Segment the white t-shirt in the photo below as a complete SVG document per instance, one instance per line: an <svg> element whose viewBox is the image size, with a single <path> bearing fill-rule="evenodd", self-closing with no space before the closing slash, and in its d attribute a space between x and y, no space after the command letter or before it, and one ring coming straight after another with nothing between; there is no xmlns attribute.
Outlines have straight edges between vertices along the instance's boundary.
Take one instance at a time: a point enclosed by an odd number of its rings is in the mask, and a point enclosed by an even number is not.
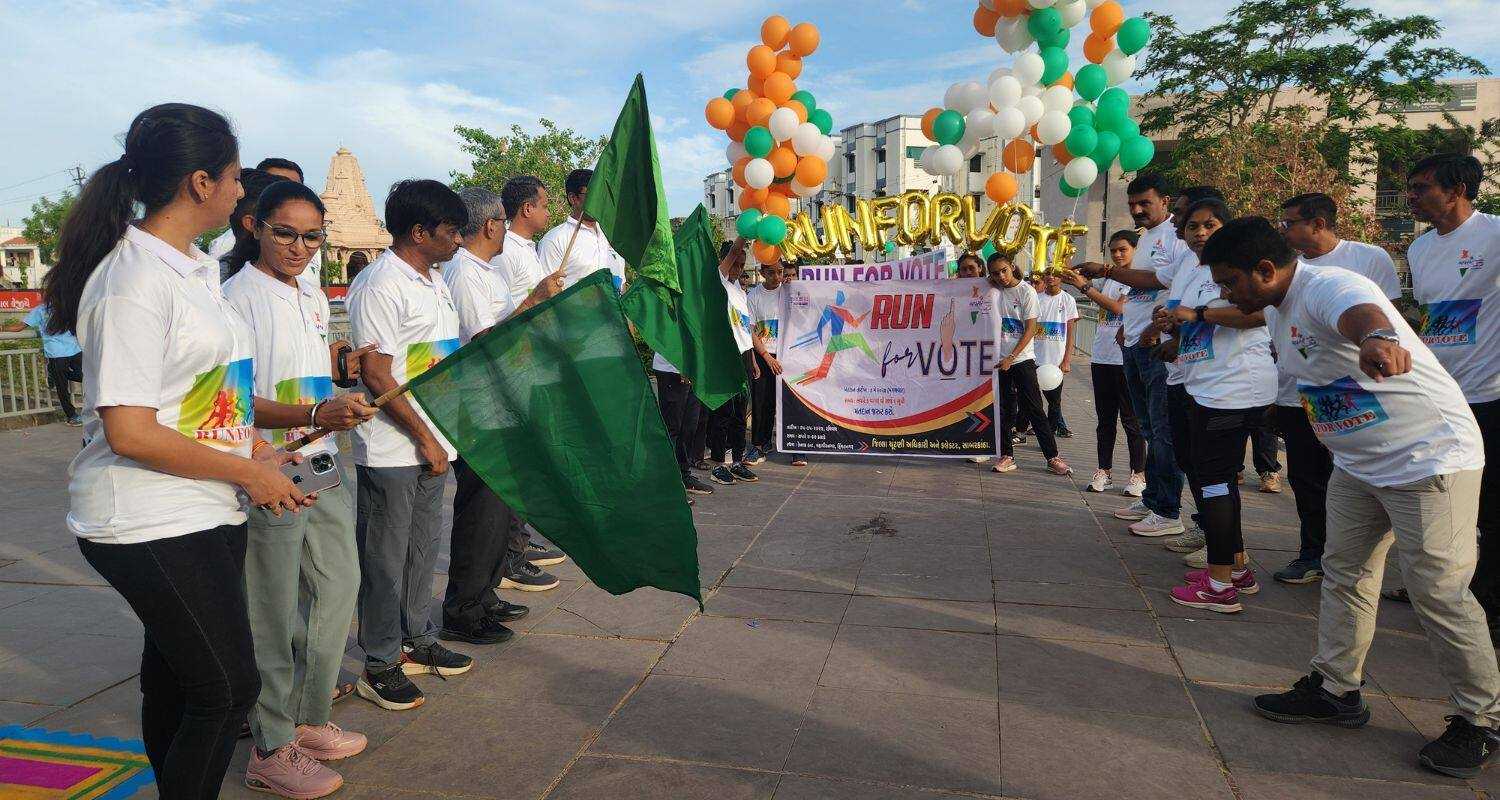
<svg viewBox="0 0 1500 800"><path fill-rule="evenodd" d="M111 451L97 409L114 406L153 407L157 423L209 447L249 458L254 437L252 335L220 290L218 262L194 248L190 257L133 225L89 277L81 296L77 335L83 354L85 423L84 446L70 467L68 528L78 537L105 543L125 544L163 539L246 521L237 486L227 482L184 478L154 470Z"/></svg>
<svg viewBox="0 0 1500 800"><path fill-rule="evenodd" d="M1035 355L1039 365L1060 365L1066 353L1068 325L1079 318L1076 300L1067 291L1060 291L1056 296L1043 292L1037 296L1039 332L1035 338Z"/></svg>
<svg viewBox="0 0 1500 800"><path fill-rule="evenodd" d="M753 332L757 333L763 338L766 351L774 356L779 356L779 319L784 290L784 284L773 290L758 284L747 292L748 301L752 320Z"/></svg>
<svg viewBox="0 0 1500 800"><path fill-rule="evenodd" d="M1141 234L1132 266L1136 270L1157 272L1159 276L1164 269L1172 267L1184 252L1189 252L1184 242L1178 237L1176 229L1169 218ZM1134 346L1150 323L1154 308L1165 303L1165 293L1160 290L1130 289L1123 315L1126 346Z"/></svg>
<svg viewBox="0 0 1500 800"><path fill-rule="evenodd" d="M491 264L499 268L501 281L509 287L511 308L518 307L535 288L549 273L540 262L536 243L507 230L503 251L491 260Z"/></svg>
<svg viewBox="0 0 1500 800"><path fill-rule="evenodd" d="M1182 370L1185 388L1198 404L1214 409L1244 409L1270 405L1276 400L1277 372L1271 350L1270 334L1264 326L1242 329L1216 325L1209 322L1182 323L1178 333L1179 345L1177 362ZM1179 294L1181 305L1188 308L1203 306L1218 308L1228 307L1229 303L1221 298L1219 286L1214 282L1210 269L1193 259L1188 267L1174 277L1173 291Z"/></svg>
<svg viewBox="0 0 1500 800"><path fill-rule="evenodd" d="M1039 317L1039 303L1035 290L1026 282L1022 281L1015 286L1007 289L990 288L989 293L992 311L991 316L997 361L1009 356L1024 335L1028 321ZM1013 364L1035 359L1036 355L1035 341L1034 337L1015 357Z"/></svg>
<svg viewBox="0 0 1500 800"><path fill-rule="evenodd" d="M1188 285L1175 280L1178 275L1182 275L1198 265L1197 255L1185 246L1172 263L1156 270L1158 280L1169 287L1165 292L1160 305L1170 312L1182 304L1183 294L1188 290ZM1185 376L1179 359L1165 365L1166 381L1167 385L1181 385L1185 383ZM1163 333L1161 337L1162 342L1172 339L1172 335Z"/></svg>
<svg viewBox="0 0 1500 800"><path fill-rule="evenodd" d="M391 373L398 386L418 376L459 348L459 319L445 282L435 275L423 276L389 249L356 276L347 297L353 341L363 344L376 343L378 352L392 357ZM423 465L413 438L384 412L353 429L353 449L355 464L378 468ZM453 460L457 453L414 401L412 406ZM373 399L379 394L365 386L366 393Z"/></svg>
<svg viewBox="0 0 1500 800"><path fill-rule="evenodd" d="M717 273L728 296L727 311L729 321L739 352L743 353L753 349L753 342L751 333L753 321L746 292L737 281L729 281L722 272Z"/></svg>
<svg viewBox="0 0 1500 800"><path fill-rule="evenodd" d="M1303 258L1301 263L1322 267L1340 267L1365 276L1377 285L1389 300L1397 300L1402 292L1393 261L1384 249L1374 245L1342 239L1339 244L1323 255L1312 259ZM1276 405L1287 407L1301 407L1301 400L1296 390L1295 380L1278 369L1278 388Z"/></svg>
<svg viewBox="0 0 1500 800"><path fill-rule="evenodd" d="M1120 345L1115 341L1116 332L1120 330L1123 317L1100 306L1095 338L1092 345L1091 356L1092 363L1111 365L1123 365L1123 357ZM1128 296L1132 289L1110 278L1093 281L1095 289L1111 299L1118 299Z"/></svg>
<svg viewBox="0 0 1500 800"><path fill-rule="evenodd" d="M1474 212L1464 223L1444 236L1431 229L1415 240L1408 251L1415 300L1422 305L1422 328L1419 335L1462 388L1468 403L1484 403L1500 398L1500 229L1500 216Z"/></svg>
<svg viewBox="0 0 1500 800"><path fill-rule="evenodd" d="M543 236L538 249L539 258L546 275L556 271L563 265L563 255L576 228L578 232L568 257L564 279L564 288L571 286L587 275L600 269L607 269L614 275L616 290L620 288L625 278L625 262L614 250L596 223L589 225L582 225L570 216Z"/></svg>
<svg viewBox="0 0 1500 800"><path fill-rule="evenodd" d="M466 344L478 333L509 317L517 307L510 288L500 268L493 262L483 262L466 248L460 248L454 258L442 265L440 270L454 303L459 320L461 343Z"/></svg>
<svg viewBox="0 0 1500 800"><path fill-rule="evenodd" d="M254 387L256 396L292 405L312 405L334 396L327 337L330 314L326 294L298 279L295 288L274 279L252 265L246 265L223 285L224 294L252 331L255 366ZM288 429L261 430L263 438L278 447L304 439L312 429L307 425ZM301 450L306 456L318 452L336 453L337 444L334 436L325 436Z"/></svg>
<svg viewBox="0 0 1500 800"><path fill-rule="evenodd" d="M1481 433L1459 387L1373 281L1347 270L1299 264L1281 305L1265 310L1284 369L1293 376L1315 434L1331 453L1336 464L1353 477L1379 487L1399 486L1441 474L1484 467ZM1351 306L1373 303L1385 313L1412 359L1411 372L1375 382L1358 368L1359 347L1337 332L1338 319Z"/></svg>

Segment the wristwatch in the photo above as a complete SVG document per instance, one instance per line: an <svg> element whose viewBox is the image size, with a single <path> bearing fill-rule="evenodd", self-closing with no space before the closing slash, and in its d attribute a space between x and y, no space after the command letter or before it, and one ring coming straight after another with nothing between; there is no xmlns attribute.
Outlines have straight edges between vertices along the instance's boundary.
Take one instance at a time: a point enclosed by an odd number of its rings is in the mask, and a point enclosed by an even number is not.
<svg viewBox="0 0 1500 800"><path fill-rule="evenodd" d="M1365 341L1373 338L1385 340L1399 345L1401 341L1398 334L1394 329L1388 328L1378 328L1367 333L1359 340L1358 344L1362 346Z"/></svg>
<svg viewBox="0 0 1500 800"><path fill-rule="evenodd" d="M1201 323L1204 322L1204 315L1207 308L1206 305L1196 306L1193 310L1195 319L1195 322Z"/></svg>

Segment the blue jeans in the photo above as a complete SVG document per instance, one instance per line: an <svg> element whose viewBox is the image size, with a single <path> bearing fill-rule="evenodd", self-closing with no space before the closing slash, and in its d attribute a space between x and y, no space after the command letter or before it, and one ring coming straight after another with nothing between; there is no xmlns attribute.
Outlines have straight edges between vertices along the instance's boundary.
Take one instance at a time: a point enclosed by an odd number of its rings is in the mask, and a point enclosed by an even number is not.
<svg viewBox="0 0 1500 800"><path fill-rule="evenodd" d="M1165 365L1154 357L1148 347L1135 345L1123 347L1126 382L1142 433L1147 442L1146 488L1142 500L1147 509L1169 519L1178 519L1181 508L1181 492L1185 475L1176 466L1169 417Z"/></svg>

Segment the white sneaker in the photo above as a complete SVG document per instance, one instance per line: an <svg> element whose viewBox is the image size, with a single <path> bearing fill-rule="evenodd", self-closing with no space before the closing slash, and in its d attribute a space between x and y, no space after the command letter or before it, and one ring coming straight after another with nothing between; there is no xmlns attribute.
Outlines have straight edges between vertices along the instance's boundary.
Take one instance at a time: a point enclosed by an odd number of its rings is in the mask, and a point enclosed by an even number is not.
<svg viewBox="0 0 1500 800"><path fill-rule="evenodd" d="M1142 501L1138 501L1127 507L1113 512L1113 516L1117 519L1134 521L1146 518L1151 512Z"/></svg>
<svg viewBox="0 0 1500 800"><path fill-rule="evenodd" d="M1202 569L1207 567L1207 551L1206 546L1183 556L1182 561L1185 565L1193 568Z"/></svg>
<svg viewBox="0 0 1500 800"><path fill-rule="evenodd" d="M1102 493L1112 486L1111 477L1108 470L1100 469L1096 469L1086 490L1098 493Z"/></svg>
<svg viewBox="0 0 1500 800"><path fill-rule="evenodd" d="M1180 521L1163 517L1151 511L1146 517L1129 526L1129 531L1135 535L1147 537L1157 537L1184 532L1184 528Z"/></svg>
<svg viewBox="0 0 1500 800"><path fill-rule="evenodd" d="M988 456L973 456L968 459L969 463L981 464L989 462L992 457Z"/></svg>
<svg viewBox="0 0 1500 800"><path fill-rule="evenodd" d="M1146 487L1146 480L1143 473L1131 473L1122 494L1138 498L1142 497Z"/></svg>

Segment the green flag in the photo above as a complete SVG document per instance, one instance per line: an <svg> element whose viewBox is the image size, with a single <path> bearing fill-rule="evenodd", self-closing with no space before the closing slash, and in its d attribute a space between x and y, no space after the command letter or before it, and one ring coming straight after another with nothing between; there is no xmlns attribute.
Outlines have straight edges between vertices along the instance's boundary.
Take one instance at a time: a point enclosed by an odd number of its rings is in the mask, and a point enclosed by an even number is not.
<svg viewBox="0 0 1500 800"><path fill-rule="evenodd" d="M673 293L679 291L667 205L642 75L638 74L593 173L582 212L596 219L607 239L627 264L634 268L638 279L644 279Z"/></svg>
<svg viewBox="0 0 1500 800"><path fill-rule="evenodd" d="M639 336L691 381L694 394L711 410L747 389L745 368L730 325L728 297L718 271L719 262L710 231L711 221L701 203L678 230L675 239L678 276L682 289L680 297L654 291L647 281L636 281L619 300L627 315L634 323Z"/></svg>
<svg viewBox="0 0 1500 800"><path fill-rule="evenodd" d="M410 394L476 473L521 517L569 555L595 584L614 595L645 586L686 594L702 603L697 557L697 537L674 453L618 304L610 273L598 270L560 294L506 320L411 381Z"/></svg>

